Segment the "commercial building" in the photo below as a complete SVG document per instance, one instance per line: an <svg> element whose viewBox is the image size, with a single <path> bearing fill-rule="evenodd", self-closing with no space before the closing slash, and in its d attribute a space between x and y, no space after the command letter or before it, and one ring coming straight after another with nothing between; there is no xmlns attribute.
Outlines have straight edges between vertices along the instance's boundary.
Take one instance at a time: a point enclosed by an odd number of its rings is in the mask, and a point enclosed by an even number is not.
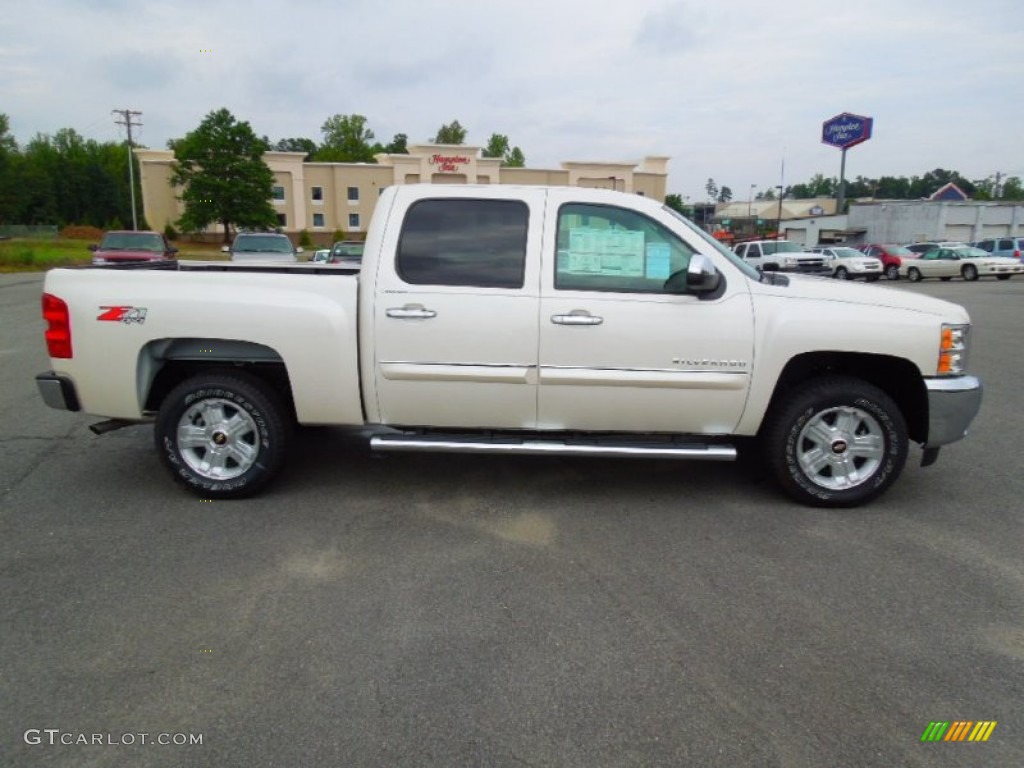
<svg viewBox="0 0 1024 768"><path fill-rule="evenodd" d="M268 152L263 157L274 175L272 203L277 213L279 228L292 235L306 229L316 243L327 243L340 231L349 237L364 235L380 191L393 184L428 183L555 185L609 188L663 200L666 194L668 157L650 156L637 163L591 162L562 162L560 169L502 168L500 158L483 158L480 146L424 144L409 146L409 154L377 154L377 163L304 162L304 153ZM171 150L137 149L144 215L150 227L159 230L179 219L184 209L170 181L175 160Z"/></svg>

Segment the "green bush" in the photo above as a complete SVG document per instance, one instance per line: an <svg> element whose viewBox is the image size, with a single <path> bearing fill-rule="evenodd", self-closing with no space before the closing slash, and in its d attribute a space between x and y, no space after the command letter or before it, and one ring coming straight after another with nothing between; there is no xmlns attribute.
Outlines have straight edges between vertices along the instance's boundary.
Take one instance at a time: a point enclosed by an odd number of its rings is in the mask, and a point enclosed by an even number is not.
<svg viewBox="0 0 1024 768"><path fill-rule="evenodd" d="M171 241L177 241L179 234L169 221L164 228L164 234L167 239Z"/></svg>
<svg viewBox="0 0 1024 768"><path fill-rule="evenodd" d="M332 242L338 242L346 240L346 233L340 229L336 229L333 234L333 238Z"/></svg>
<svg viewBox="0 0 1024 768"><path fill-rule="evenodd" d="M305 229L300 232L298 244L299 246L304 248L308 248L312 246L312 239L308 230Z"/></svg>

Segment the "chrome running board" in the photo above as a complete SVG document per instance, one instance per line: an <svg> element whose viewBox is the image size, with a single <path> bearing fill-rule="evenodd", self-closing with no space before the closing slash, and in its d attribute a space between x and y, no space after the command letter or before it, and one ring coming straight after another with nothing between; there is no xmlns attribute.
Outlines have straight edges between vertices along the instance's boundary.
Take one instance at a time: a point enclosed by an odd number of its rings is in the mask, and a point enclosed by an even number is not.
<svg viewBox="0 0 1024 768"><path fill-rule="evenodd" d="M509 454L514 455L537 454L627 458L649 458L732 461L738 456L735 446L721 444L688 443L671 441L652 441L648 444L638 441L591 440L587 441L529 438L511 438L505 435L492 439L400 434L375 435L370 441L370 448L375 451Z"/></svg>

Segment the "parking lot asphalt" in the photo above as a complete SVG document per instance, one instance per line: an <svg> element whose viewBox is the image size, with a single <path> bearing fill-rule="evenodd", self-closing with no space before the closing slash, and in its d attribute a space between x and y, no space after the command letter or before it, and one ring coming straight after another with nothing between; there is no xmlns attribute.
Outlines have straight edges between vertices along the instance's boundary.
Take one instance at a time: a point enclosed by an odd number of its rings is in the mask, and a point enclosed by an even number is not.
<svg viewBox="0 0 1024 768"><path fill-rule="evenodd" d="M136 426L96 438L86 428L93 418L46 409L32 379L47 366L38 306L42 275L1 275L0 280L0 570L2 574L0 766L1007 766L1024 764L1024 464L1020 457L1024 280L886 285L954 300L968 307L975 325L971 368L986 384L985 402L968 439L944 449L936 466L919 468L916 448L902 478L887 495L864 509L823 511L796 506L756 475L736 465L527 457L371 455L354 435L331 429L302 430L285 475L262 497L238 502L204 502L173 485L156 458L149 428ZM998 721L986 743L921 743L932 721ZM155 744L158 735L200 737L202 744Z"/></svg>

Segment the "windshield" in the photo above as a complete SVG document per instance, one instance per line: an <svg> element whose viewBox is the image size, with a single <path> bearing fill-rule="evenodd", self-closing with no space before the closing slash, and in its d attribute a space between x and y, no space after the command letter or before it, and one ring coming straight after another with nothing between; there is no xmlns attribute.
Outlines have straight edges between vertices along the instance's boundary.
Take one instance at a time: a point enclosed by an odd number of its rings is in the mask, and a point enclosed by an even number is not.
<svg viewBox="0 0 1024 768"><path fill-rule="evenodd" d="M363 256L364 245L360 243L338 243L333 246L333 250L332 252L334 256Z"/></svg>
<svg viewBox="0 0 1024 768"><path fill-rule="evenodd" d="M905 247L901 246L886 246L886 249L890 255L905 257L915 257L917 254Z"/></svg>
<svg viewBox="0 0 1024 768"><path fill-rule="evenodd" d="M293 249L290 239L283 235L275 235L243 234L237 236L232 249L235 252L292 253Z"/></svg>
<svg viewBox="0 0 1024 768"><path fill-rule="evenodd" d="M802 251L801 247L795 243L788 241L780 241L772 242L762 242L761 245L764 255L771 255L779 253L797 253Z"/></svg>
<svg viewBox="0 0 1024 768"><path fill-rule="evenodd" d="M849 258L864 257L863 253L853 248L847 247L834 248L833 250L836 256L840 258Z"/></svg>
<svg viewBox="0 0 1024 768"><path fill-rule="evenodd" d="M120 250L145 251L160 253L164 252L164 241L160 235L153 233L119 232L105 234L99 247L102 250L116 251Z"/></svg>
<svg viewBox="0 0 1024 768"><path fill-rule="evenodd" d="M755 280L760 280L760 273L717 240L677 211L668 206L663 206L664 210L668 211L671 215L684 223L689 231L696 235L702 240L713 247L719 253L726 258L747 276Z"/></svg>

